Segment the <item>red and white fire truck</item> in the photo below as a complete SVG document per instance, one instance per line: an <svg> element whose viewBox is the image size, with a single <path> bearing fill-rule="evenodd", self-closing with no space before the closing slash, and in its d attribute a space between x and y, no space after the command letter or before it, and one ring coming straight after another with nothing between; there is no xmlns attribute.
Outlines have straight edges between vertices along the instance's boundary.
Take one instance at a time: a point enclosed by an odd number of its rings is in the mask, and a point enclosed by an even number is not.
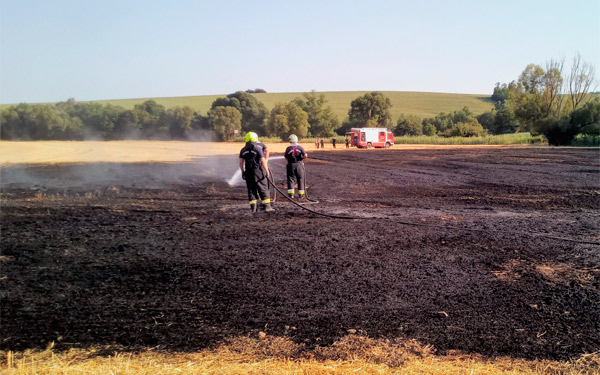
<svg viewBox="0 0 600 375"><path fill-rule="evenodd" d="M350 137L351 144L359 148L370 148L375 147L384 148L388 148L394 145L394 137L392 131L386 128L352 128L345 134Z"/></svg>

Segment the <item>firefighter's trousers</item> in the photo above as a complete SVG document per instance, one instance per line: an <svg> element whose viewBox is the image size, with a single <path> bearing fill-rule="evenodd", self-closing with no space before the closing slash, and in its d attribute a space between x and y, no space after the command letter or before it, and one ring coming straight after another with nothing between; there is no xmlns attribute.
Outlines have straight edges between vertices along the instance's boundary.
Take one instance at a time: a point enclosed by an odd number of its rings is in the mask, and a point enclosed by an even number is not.
<svg viewBox="0 0 600 375"><path fill-rule="evenodd" d="M287 178L288 194L294 195L296 182L297 182L299 194L302 196L305 194L305 174L304 165L302 161L292 163L288 163L286 167L287 174Z"/></svg>
<svg viewBox="0 0 600 375"><path fill-rule="evenodd" d="M263 171L262 167L259 166L254 168L249 168L245 170L245 179L247 187L248 193L248 198L252 205L256 203L259 197L264 204L270 203L270 194L268 188L268 179L267 174Z"/></svg>

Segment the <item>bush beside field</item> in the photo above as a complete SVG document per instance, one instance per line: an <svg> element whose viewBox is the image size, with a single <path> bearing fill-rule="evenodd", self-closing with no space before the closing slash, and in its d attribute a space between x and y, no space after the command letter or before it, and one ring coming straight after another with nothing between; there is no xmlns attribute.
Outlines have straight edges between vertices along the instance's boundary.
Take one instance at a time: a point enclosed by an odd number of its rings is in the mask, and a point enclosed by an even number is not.
<svg viewBox="0 0 600 375"><path fill-rule="evenodd" d="M532 144L547 144L546 138L540 135L536 136L532 136L529 132L521 133L483 136L479 137L450 137L428 136L415 136L395 137L395 144L426 144L449 145L509 145Z"/></svg>

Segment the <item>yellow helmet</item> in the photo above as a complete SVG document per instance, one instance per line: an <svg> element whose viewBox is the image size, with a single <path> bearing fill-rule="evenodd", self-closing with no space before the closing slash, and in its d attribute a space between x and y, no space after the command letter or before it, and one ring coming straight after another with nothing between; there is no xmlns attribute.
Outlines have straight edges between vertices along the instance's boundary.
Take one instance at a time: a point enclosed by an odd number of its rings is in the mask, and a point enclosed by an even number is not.
<svg viewBox="0 0 600 375"><path fill-rule="evenodd" d="M248 132L245 137L245 142L258 142L258 135L254 132Z"/></svg>
<svg viewBox="0 0 600 375"><path fill-rule="evenodd" d="M289 137L289 141L292 143L296 143L298 142L298 138L295 134L291 134Z"/></svg>

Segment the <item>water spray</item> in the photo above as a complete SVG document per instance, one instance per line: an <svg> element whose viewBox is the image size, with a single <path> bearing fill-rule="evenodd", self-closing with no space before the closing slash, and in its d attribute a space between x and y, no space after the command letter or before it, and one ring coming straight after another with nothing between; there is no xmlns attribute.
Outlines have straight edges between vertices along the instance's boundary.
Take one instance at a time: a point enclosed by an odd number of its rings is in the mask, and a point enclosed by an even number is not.
<svg viewBox="0 0 600 375"><path fill-rule="evenodd" d="M238 167L237 170L227 182L230 186L243 186L243 181L241 173L241 171ZM275 160L282 159L285 157L283 156L273 156L268 160Z"/></svg>

